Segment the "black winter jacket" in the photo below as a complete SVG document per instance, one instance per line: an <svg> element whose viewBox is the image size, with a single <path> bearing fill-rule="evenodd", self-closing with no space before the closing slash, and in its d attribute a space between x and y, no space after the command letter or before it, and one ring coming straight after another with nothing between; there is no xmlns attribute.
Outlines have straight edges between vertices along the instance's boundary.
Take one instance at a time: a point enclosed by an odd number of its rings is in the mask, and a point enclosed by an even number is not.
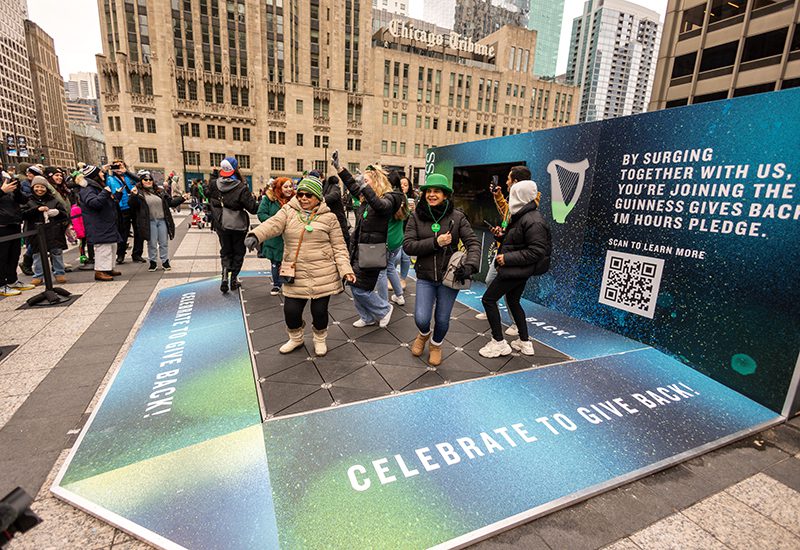
<svg viewBox="0 0 800 550"><path fill-rule="evenodd" d="M245 210L255 215L258 210L258 203L252 195L245 183L233 178L225 178L221 177L209 183L206 195L208 197L215 228L219 231L223 231L221 221L223 203L226 208L234 210Z"/></svg>
<svg viewBox="0 0 800 550"><path fill-rule="evenodd" d="M545 274L549 269L552 250L552 244L550 228L533 202L526 205L516 213L511 216L506 232L497 253L503 255L504 265L497 268L499 278L510 279L525 279L535 275Z"/></svg>
<svg viewBox="0 0 800 550"><path fill-rule="evenodd" d="M24 231L35 229L40 224L44 223L44 213L38 210L42 206L59 211L58 215L50 218L45 226L46 241L48 250L58 249L66 251L67 247L65 232L70 220L68 215L61 201L48 190L43 196L37 197L34 193L23 208L23 216L25 220ZM26 242L34 253L39 253L38 235L34 235L26 238Z"/></svg>
<svg viewBox="0 0 800 550"><path fill-rule="evenodd" d="M104 244L117 243L121 241L120 233L118 228L117 207L114 196L106 190L102 184L88 178L83 179L85 185L79 189L80 203L88 244Z"/></svg>
<svg viewBox="0 0 800 550"><path fill-rule="evenodd" d="M449 202L446 213L443 218L439 220L440 228L439 233L434 233L431 227L434 221L428 209L427 202L423 199L418 204L408 221L405 232L403 244L403 250L410 256L417 256L415 270L418 279L436 282L441 282L448 263L453 253L458 250L459 241L463 243L466 250L466 259L464 263L472 268L473 274L479 270L480 260L480 243L462 210L454 209L452 201ZM440 248L436 237L450 230L453 238L451 244Z"/></svg>
<svg viewBox="0 0 800 550"><path fill-rule="evenodd" d="M342 169L339 176L352 195L364 197L355 215L356 219L356 226L350 244L350 254L351 262L357 281L352 285L371 292L374 288L382 268L369 269L360 268L358 264L358 243L387 243L388 221L400 207L404 198L400 192L390 192L379 198L374 190L368 185L359 186L347 169Z"/></svg>
<svg viewBox="0 0 800 550"><path fill-rule="evenodd" d="M331 176L325 182L323 188L323 194L324 200L328 207L336 216L342 231L345 242L349 249L349 230L347 217L345 211L344 204L338 178L335 176Z"/></svg>
<svg viewBox="0 0 800 550"><path fill-rule="evenodd" d="M150 240L150 209L146 200L142 194L146 192L138 185L138 193L129 195L129 204L134 217L136 226L139 234L142 239L148 241ZM179 196L170 198L164 190L154 187L154 193L161 198L163 209L163 216L167 225L169 239L173 239L175 234L175 224L171 213L171 209L185 202L184 198Z"/></svg>
<svg viewBox="0 0 800 550"><path fill-rule="evenodd" d="M16 190L5 194L0 188L0 225L19 225L23 220L21 207L27 203L29 198L22 193L21 187L18 183Z"/></svg>

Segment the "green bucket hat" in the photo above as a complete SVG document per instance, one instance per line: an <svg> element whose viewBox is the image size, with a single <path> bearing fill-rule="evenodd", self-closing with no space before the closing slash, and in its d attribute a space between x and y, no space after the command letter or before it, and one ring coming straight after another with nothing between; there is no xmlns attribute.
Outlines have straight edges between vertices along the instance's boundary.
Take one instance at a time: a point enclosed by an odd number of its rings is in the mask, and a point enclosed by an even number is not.
<svg viewBox="0 0 800 550"><path fill-rule="evenodd" d="M439 188L443 190L448 194L452 194L453 190L452 186L447 177L441 174L434 173L426 176L424 184L420 186L420 190L424 191L430 188Z"/></svg>

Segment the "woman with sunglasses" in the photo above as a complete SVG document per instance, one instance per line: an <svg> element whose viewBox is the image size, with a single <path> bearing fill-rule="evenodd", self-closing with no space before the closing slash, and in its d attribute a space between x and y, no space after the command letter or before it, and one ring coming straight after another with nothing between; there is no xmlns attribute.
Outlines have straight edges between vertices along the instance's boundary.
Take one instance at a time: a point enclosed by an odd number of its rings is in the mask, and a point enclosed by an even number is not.
<svg viewBox="0 0 800 550"><path fill-rule="evenodd" d="M170 197L160 188L155 185L151 173L145 170L139 170L137 174L139 181L131 191L129 202L138 232L147 243L149 262L149 271L154 272L157 268L156 258L158 253L163 271L170 271L168 241L175 237L175 224L170 210L186 201L182 196Z"/></svg>
<svg viewBox="0 0 800 550"><path fill-rule="evenodd" d="M357 182L340 162L337 150L332 155L332 163L342 181L353 197L363 197L356 212L356 226L351 238L351 246L350 257L356 279L352 286L353 299L359 318L352 325L356 327L364 327L378 323L380 327L386 327L391 319L393 307L380 292L374 292L381 272L386 268L386 259L389 221L406 202L401 194L393 191L386 174L372 165L368 166L364 174L363 182ZM359 257L359 244L382 244L384 248L384 261L382 266L366 267Z"/></svg>
<svg viewBox="0 0 800 550"><path fill-rule="evenodd" d="M252 230L245 238L245 246L253 251L259 243L281 235L284 242L282 263L284 275L282 291L284 298L284 314L289 340L279 348L280 353L288 353L304 345L304 323L302 318L305 305L310 301L315 355L321 356L327 353L326 343L328 322L328 307L330 296L342 292L342 278L353 284L355 279L338 219L323 200L322 182L314 176L307 176L298 184L295 196L274 215Z"/></svg>
<svg viewBox="0 0 800 550"><path fill-rule="evenodd" d="M414 319L419 332L411 347L412 354L417 357L421 356L426 344L430 340L428 363L432 366L438 366L441 362L441 347L448 330L452 311L459 291L444 285L443 280L449 262L460 242L466 250L466 258L455 272L455 280L462 283L478 271L480 259L480 243L464 213L455 209L452 199L453 188L445 175L431 173L420 188L423 194L408 222L402 247L409 256L417 256L415 267L417 278ZM436 322L431 332L431 318Z"/></svg>

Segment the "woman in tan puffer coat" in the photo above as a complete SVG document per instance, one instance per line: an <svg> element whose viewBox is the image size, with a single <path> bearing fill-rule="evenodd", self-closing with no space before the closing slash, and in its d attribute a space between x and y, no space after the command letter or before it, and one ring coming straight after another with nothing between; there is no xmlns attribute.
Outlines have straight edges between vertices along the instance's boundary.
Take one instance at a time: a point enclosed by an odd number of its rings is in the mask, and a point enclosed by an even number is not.
<svg viewBox="0 0 800 550"><path fill-rule="evenodd" d="M278 350L282 353L288 353L303 345L304 326L302 315L306 304L309 300L313 321L313 335L315 355L325 355L327 351L326 343L328 320L328 305L330 296L343 291L342 278L355 283L355 277L337 217L322 200L322 184L318 178L309 175L298 184L296 195L273 216L252 230L245 240L245 244L251 251L261 242L279 235L283 235L284 245L282 270L294 264L295 271L293 283L284 278L282 289L284 297L284 312L289 340Z"/></svg>

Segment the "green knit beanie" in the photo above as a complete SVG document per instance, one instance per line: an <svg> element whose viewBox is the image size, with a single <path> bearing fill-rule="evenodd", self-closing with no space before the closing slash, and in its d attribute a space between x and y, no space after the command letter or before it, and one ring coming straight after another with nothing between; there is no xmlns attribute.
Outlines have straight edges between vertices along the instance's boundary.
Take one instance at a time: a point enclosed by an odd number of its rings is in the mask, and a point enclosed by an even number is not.
<svg viewBox="0 0 800 550"><path fill-rule="evenodd" d="M304 191L312 194L322 201L323 197L323 190L321 180L313 176L306 176L298 183L296 191L299 192Z"/></svg>

